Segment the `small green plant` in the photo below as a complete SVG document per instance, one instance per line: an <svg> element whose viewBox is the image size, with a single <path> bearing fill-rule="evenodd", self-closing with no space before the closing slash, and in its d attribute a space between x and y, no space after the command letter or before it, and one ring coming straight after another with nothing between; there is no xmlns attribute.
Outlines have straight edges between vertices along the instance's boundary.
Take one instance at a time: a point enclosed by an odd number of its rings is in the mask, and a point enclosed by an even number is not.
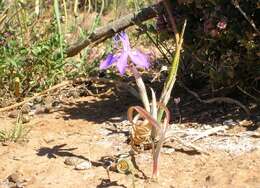
<svg viewBox="0 0 260 188"><path fill-rule="evenodd" d="M68 23L69 19L73 12L70 9L71 4L65 0L61 1L54 0L53 3L40 1L11 1L9 12L0 11L0 97L1 101L8 101L11 98L15 100L20 100L21 98L29 96L36 92L40 92L65 79L74 79L75 77L88 75L95 71L97 67L98 58L89 57L91 52L87 47L82 53L80 58L76 59L66 59L64 52L68 38L66 38L67 34L74 32L65 28L69 28L74 24ZM101 23L101 11L94 21L91 28L88 30L80 29L80 39L85 38ZM2 5L4 10L8 5L5 3L0 3L0 9ZM37 5L35 10L32 10L33 5ZM7 105L3 102L0 106ZM65 22L62 20L65 15ZM79 8L81 5L79 0ZM80 14L81 9L79 9Z"/></svg>
<svg viewBox="0 0 260 188"><path fill-rule="evenodd" d="M17 142L25 140L25 138L29 132L30 130L29 128L25 127L23 123L21 121L21 114L19 114L17 118L17 119L16 123L12 129L8 131L6 130L0 130L0 142Z"/></svg>

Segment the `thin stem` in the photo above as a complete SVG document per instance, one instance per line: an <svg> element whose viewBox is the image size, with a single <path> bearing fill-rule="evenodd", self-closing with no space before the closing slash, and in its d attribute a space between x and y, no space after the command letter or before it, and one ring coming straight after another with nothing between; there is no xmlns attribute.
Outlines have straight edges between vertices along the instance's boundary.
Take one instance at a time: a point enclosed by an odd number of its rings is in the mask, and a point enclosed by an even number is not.
<svg viewBox="0 0 260 188"><path fill-rule="evenodd" d="M164 0L163 2L164 6L165 7L170 21L172 28L173 31L175 35L176 43L177 45L179 42L180 37L179 35L175 21L175 20L171 12L172 12L170 8L170 2L168 0Z"/></svg>
<svg viewBox="0 0 260 188"><path fill-rule="evenodd" d="M160 45L157 44L147 31L145 31L146 34L150 40L160 52L164 57L167 61L169 64L170 62L167 56L163 51L160 46Z"/></svg>
<svg viewBox="0 0 260 188"><path fill-rule="evenodd" d="M65 33L67 31L68 25L68 18L67 9L66 0L63 0L64 13L65 19Z"/></svg>
<svg viewBox="0 0 260 188"><path fill-rule="evenodd" d="M252 21L241 8L238 1L236 0L232 0L232 4L236 7L234 8L237 8L239 11L249 23L257 33L259 36L260 34L260 32L257 28L254 22L253 23L253 19Z"/></svg>
<svg viewBox="0 0 260 188"><path fill-rule="evenodd" d="M40 8L40 0L35 0L35 13L38 17L39 16Z"/></svg>
<svg viewBox="0 0 260 188"><path fill-rule="evenodd" d="M61 26L60 17L59 2L58 0L54 0L54 10L57 23L58 32L59 36L60 50L62 60L64 56L63 51L63 44L62 46L63 40L62 30Z"/></svg>
<svg viewBox="0 0 260 188"><path fill-rule="evenodd" d="M105 4L104 0L102 0L101 9L100 10L99 17L101 17L102 16Z"/></svg>
<svg viewBox="0 0 260 188"><path fill-rule="evenodd" d="M148 113L149 111L150 113L150 106L148 97L145 85L143 81L141 76L137 70L135 66L131 66L130 69L132 72L135 78L137 86L138 86L139 92L144 106Z"/></svg>
<svg viewBox="0 0 260 188"><path fill-rule="evenodd" d="M74 11L74 16L77 17L78 15L78 0L75 0L74 3L74 8L73 13Z"/></svg>

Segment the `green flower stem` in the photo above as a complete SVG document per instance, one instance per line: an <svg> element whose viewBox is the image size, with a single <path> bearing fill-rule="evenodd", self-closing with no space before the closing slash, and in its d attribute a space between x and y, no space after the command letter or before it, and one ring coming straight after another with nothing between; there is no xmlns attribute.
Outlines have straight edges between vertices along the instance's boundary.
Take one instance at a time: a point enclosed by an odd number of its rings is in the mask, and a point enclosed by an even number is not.
<svg viewBox="0 0 260 188"><path fill-rule="evenodd" d="M168 104L171 94L174 84L176 80L177 73L179 65L181 48L182 48L183 38L184 33L186 25L186 20L185 20L180 38L177 44L175 53L170 72L167 79L166 83L164 87L160 98L160 102L162 102L165 106ZM160 122L163 116L163 111L164 110L160 109L157 117L158 122Z"/></svg>

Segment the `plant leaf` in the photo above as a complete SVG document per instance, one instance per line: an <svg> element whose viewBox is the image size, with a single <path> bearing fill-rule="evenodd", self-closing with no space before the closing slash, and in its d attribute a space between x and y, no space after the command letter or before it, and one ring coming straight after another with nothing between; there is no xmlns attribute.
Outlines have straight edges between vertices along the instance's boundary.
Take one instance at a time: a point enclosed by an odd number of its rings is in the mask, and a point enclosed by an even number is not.
<svg viewBox="0 0 260 188"><path fill-rule="evenodd" d="M133 106L129 108L128 111L127 116L128 114L128 119L132 124L133 122L133 114L134 110L137 111L140 116L145 119L149 121L149 122L153 127L161 129L160 128L160 127L157 121L152 117L150 113L149 113L143 108L139 106Z"/></svg>

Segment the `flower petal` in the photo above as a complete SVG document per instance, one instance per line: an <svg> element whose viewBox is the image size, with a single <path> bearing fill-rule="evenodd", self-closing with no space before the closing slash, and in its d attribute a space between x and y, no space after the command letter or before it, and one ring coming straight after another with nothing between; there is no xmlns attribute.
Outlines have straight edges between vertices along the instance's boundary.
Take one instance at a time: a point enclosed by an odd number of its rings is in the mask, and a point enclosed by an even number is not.
<svg viewBox="0 0 260 188"><path fill-rule="evenodd" d="M121 32L119 35L121 41L123 46L124 51L129 51L131 49L129 39L126 33L125 32Z"/></svg>
<svg viewBox="0 0 260 188"><path fill-rule="evenodd" d="M105 69L109 68L117 59L112 53L109 53L105 60L102 61L99 68L102 70Z"/></svg>
<svg viewBox="0 0 260 188"><path fill-rule="evenodd" d="M126 69L128 65L127 66L128 57L128 53L124 52L122 52L120 56L116 65L121 75L123 75L125 73L125 69Z"/></svg>
<svg viewBox="0 0 260 188"><path fill-rule="evenodd" d="M137 50L133 50L129 52L129 55L133 63L134 63L138 66L137 67L145 68L149 68L150 62L149 64L148 57L146 55Z"/></svg>
<svg viewBox="0 0 260 188"><path fill-rule="evenodd" d="M118 49L119 47L118 42L119 44L120 39L120 35L119 34L115 34L114 38L113 36L114 48Z"/></svg>

